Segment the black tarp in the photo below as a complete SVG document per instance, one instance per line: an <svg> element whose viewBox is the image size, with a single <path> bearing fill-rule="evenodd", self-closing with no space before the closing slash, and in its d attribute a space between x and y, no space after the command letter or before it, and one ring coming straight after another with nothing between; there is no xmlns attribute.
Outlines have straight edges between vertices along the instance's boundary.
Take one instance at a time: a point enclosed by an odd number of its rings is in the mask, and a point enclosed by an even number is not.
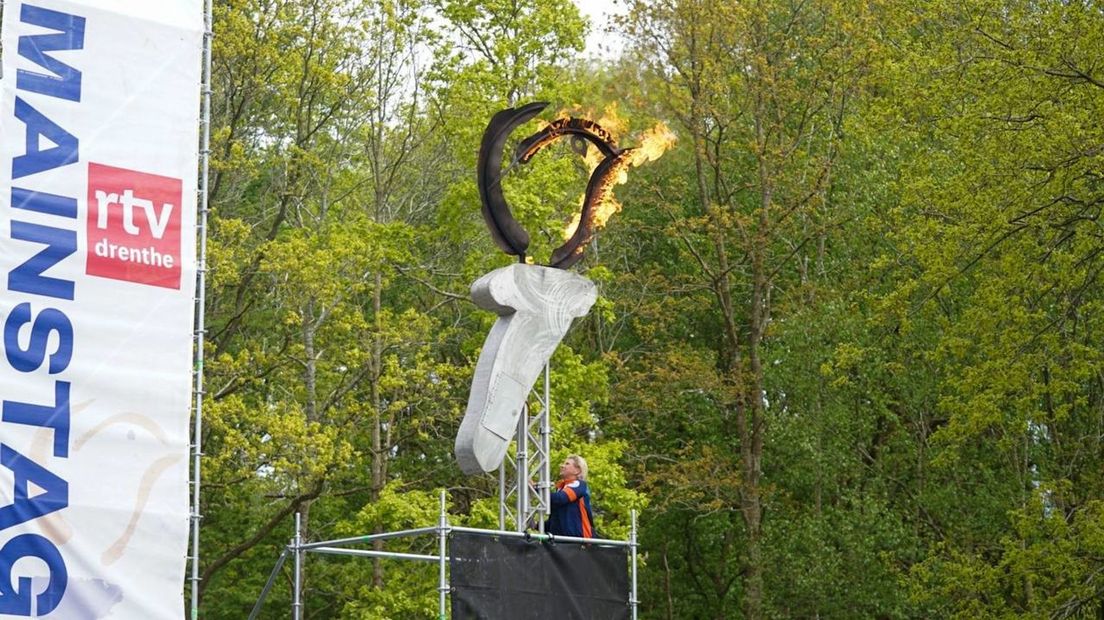
<svg viewBox="0 0 1104 620"><path fill-rule="evenodd" d="M501 538L457 532L452 535L449 549L452 616L454 620L527 620L626 619L630 617L627 548L567 543L542 543L514 538Z"/></svg>

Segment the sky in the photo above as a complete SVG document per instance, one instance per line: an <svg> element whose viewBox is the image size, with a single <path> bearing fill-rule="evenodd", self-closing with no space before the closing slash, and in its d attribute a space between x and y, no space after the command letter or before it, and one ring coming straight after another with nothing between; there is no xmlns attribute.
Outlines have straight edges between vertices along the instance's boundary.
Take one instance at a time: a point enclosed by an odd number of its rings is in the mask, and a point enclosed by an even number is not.
<svg viewBox="0 0 1104 620"><path fill-rule="evenodd" d="M585 53L590 56L609 57L617 55L625 45L621 37L604 32L604 28L610 23L609 16L625 13L626 7L615 0L573 0L583 15L589 18L591 25L591 30L588 37Z"/></svg>

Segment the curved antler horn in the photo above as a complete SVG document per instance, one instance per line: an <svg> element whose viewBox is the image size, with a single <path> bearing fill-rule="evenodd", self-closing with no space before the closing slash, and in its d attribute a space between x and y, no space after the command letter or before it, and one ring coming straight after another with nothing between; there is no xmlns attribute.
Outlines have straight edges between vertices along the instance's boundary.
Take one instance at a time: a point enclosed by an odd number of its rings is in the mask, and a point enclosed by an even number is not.
<svg viewBox="0 0 1104 620"><path fill-rule="evenodd" d="M518 256L524 262L530 239L529 235L514 218L504 198L501 185L501 164L506 141L513 130L534 117L547 106L547 102L536 102L517 108L509 108L494 114L484 133L480 148L477 172L477 182L482 203L482 214L496 244L507 253Z"/></svg>

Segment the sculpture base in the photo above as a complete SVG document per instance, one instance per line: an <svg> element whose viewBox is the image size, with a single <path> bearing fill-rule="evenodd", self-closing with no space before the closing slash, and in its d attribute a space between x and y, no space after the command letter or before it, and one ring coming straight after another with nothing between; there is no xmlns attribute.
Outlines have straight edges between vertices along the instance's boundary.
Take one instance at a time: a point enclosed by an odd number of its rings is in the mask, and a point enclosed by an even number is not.
<svg viewBox="0 0 1104 620"><path fill-rule="evenodd" d="M590 280L572 272L537 265L516 264L489 272L471 286L473 300L479 307L497 312L499 317L485 340L474 374L467 409L456 439L455 454L461 470L468 474L489 472L498 468L515 433L522 408L539 374L567 332L573 320L586 315L597 298L596 287Z"/></svg>

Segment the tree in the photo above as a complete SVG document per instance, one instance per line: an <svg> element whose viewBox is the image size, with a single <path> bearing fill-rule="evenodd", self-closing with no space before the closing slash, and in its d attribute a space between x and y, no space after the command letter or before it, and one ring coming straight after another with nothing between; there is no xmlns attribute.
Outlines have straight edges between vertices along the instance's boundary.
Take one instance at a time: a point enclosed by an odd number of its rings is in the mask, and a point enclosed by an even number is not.
<svg viewBox="0 0 1104 620"><path fill-rule="evenodd" d="M718 506L740 516L742 528L739 553L744 615L754 619L764 615L763 500L763 461L767 442L768 412L764 349L770 335L775 300L808 279L806 255L814 253L842 217L827 200L850 103L860 94L872 44L869 35L876 16L871 7L846 7L832 2L739 4L706 2L633 2L625 26L640 50L635 58L648 66L666 114L676 118L688 134L692 157L688 201L665 195L658 199L672 206L672 227L694 269L690 274L709 294L710 322L722 335L711 349L717 373L713 424L720 430L722 449L700 454L696 459L710 470L731 468L740 474ZM725 567L717 575L732 574Z"/></svg>
<svg viewBox="0 0 1104 620"><path fill-rule="evenodd" d="M422 7L415 2L373 3L316 0L300 2L235 2L218 6L214 180L210 199L216 213L211 250L212 273L210 383L216 387L208 412L213 421L207 444L214 458L207 471L209 524L228 519L217 543L208 539L203 588L231 562L269 538L297 510L309 516L311 504L328 493L360 485L355 456L368 453L372 461L370 489L377 495L382 488L388 456L395 422L415 409L419 394L446 386L429 370L435 360L416 354L437 328L429 318L382 307L383 290L399 275L394 266L414 262L409 243L414 230L400 218L417 212L424 197L415 185L398 186L399 168L410 158L433 121L420 115L417 54L430 38ZM230 510L243 495L267 500ZM397 363L403 356L420 363Z"/></svg>
<svg viewBox="0 0 1104 620"><path fill-rule="evenodd" d="M469 110L493 110L500 102L463 86L486 68L456 65L438 53L449 36L432 33L426 5L416 2L373 3L313 0L242 2L219 5L216 89L217 106L211 279L208 432L205 477L204 594L204 611L215 616L238 616L251 605L268 570L264 565L290 535L291 514L300 512L309 538L357 528L394 529L407 517L386 508L395 502L422 502L430 489L453 487L456 517L478 519L493 490L487 480L463 481L451 464L452 441L479 346L493 317L458 302L468 296L454 292L504 258L493 252L470 253L471 240L485 237L476 202L453 201L468 191L479 136ZM428 608L412 572L371 562L336 580L332 564L316 559L306 589L328 594L309 598L307 616L424 613ZM556 447L591 442L591 402L604 396L603 367L565 349L559 354L573 369L556 388L557 411L567 418ZM641 500L627 491L617 465L620 443L587 448L611 485L609 497L623 498L599 520L611 532L627 531L628 511ZM556 49L526 44L507 54L518 69L518 96L535 87L557 88L544 54ZM542 11L512 14L506 5L479 15L525 27L526 37L539 38L542 27L555 30L550 40L579 46L580 37ZM553 173L538 181L538 193L563 193ZM549 211L536 209L527 216L534 221L550 220ZM357 592L353 581L372 584L372 593ZM549 171L565 165L562 157L543 164ZM505 31L499 35L505 51L512 44Z"/></svg>
<svg viewBox="0 0 1104 620"><path fill-rule="evenodd" d="M1097 548L1095 528L1090 524L1100 492L1100 362L1096 335L1100 241L1095 225L1102 205L1099 180L1101 83L1096 76L1103 34L1100 7L1087 3L990 2L965 6L943 3L910 13L903 30L899 71L892 83L896 140L913 151L902 167L899 206L888 214L895 227L901 283L890 297L908 310L903 321L929 321L939 326L929 358L940 368L940 397L930 472L956 499L935 513L940 529L925 560L913 569L916 599L940 615L991 617L1016 614L1079 618L1100 613L1098 580L1091 576L1100 564L1087 550ZM961 502L967 490L974 500Z"/></svg>

